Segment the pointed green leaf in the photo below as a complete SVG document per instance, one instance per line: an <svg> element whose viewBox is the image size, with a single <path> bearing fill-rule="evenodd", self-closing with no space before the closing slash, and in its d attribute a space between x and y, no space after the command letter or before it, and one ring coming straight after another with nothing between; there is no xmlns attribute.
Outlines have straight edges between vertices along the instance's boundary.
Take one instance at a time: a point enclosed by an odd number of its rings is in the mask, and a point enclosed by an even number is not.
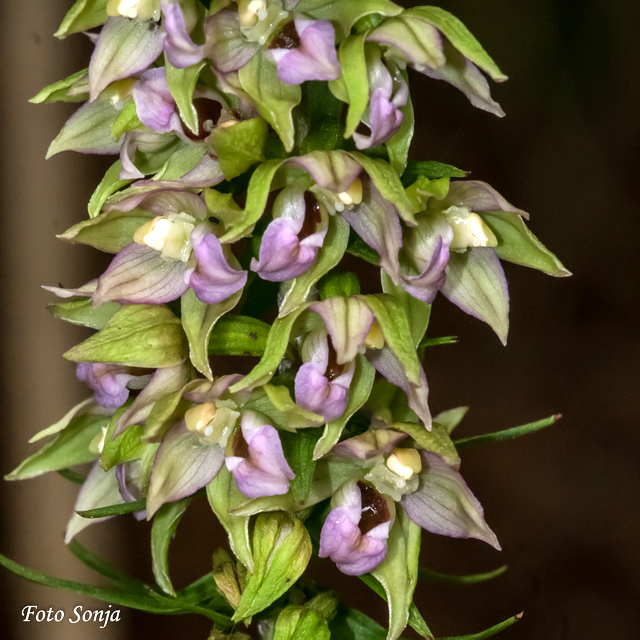
<svg viewBox="0 0 640 640"><path fill-rule="evenodd" d="M167 594L175 596L176 594L169 576L168 565L168 553L171 540L184 513L191 501L191 497L176 502L164 504L154 515L151 536L152 569L158 585Z"/></svg>
<svg viewBox="0 0 640 640"><path fill-rule="evenodd" d="M237 292L222 302L212 305L207 305L199 300L191 288L181 297L181 315L182 325L189 342L189 349L190 359L195 368L212 381L213 377L210 365L208 348L211 334L216 324L222 316L236 306L242 295L241 291Z"/></svg>
<svg viewBox="0 0 640 640"><path fill-rule="evenodd" d="M180 69L172 66L165 56L165 60L166 78L169 89L177 105L181 120L185 123L192 133L197 134L199 130L198 114L193 104L193 94L200 74L202 70L206 65L206 61L202 61L188 67Z"/></svg>
<svg viewBox="0 0 640 640"><path fill-rule="evenodd" d="M553 276L563 277L571 275L554 254L549 251L528 228L521 216L514 212L503 211L483 212L481 217L493 232L498 240L498 245L495 250L500 258L516 264L533 268Z"/></svg>
<svg viewBox="0 0 640 640"><path fill-rule="evenodd" d="M455 429L465 416L469 408L465 406L462 406L444 411L438 414L433 420L444 427L450 435L454 428Z"/></svg>
<svg viewBox="0 0 640 640"><path fill-rule="evenodd" d="M242 174L255 164L264 160L264 149L268 132L268 126L265 120L261 118L253 118L225 127L216 127L207 140L215 152L226 179L230 180Z"/></svg>
<svg viewBox="0 0 640 640"><path fill-rule="evenodd" d="M145 368L159 368L175 366L184 361L188 354L188 344L179 321L167 307L148 305L125 305L115 314L104 329L62 355L67 359L76 362L95 362L112 363Z"/></svg>
<svg viewBox="0 0 640 640"><path fill-rule="evenodd" d="M98 455L88 447L100 431L108 425L109 416L91 415L74 417L67 426L51 441L47 443L37 452L27 458L13 471L4 478L8 480L21 480L36 477L48 472L66 468L93 461Z"/></svg>
<svg viewBox="0 0 640 640"><path fill-rule="evenodd" d="M383 197L393 203L396 207L402 219L410 225L415 226L416 223L414 215L413 205L407 196L399 176L391 165L383 160L377 158L373 158L364 154L353 152L352 157L358 161L369 175Z"/></svg>
<svg viewBox="0 0 640 640"><path fill-rule="evenodd" d="M134 502L125 502L87 510L78 510L77 514L83 518L88 519L98 519L137 512L146 509L146 500L142 499Z"/></svg>
<svg viewBox="0 0 640 640"><path fill-rule="evenodd" d="M269 381L275 373L286 352L291 332L295 322L308 305L304 304L284 318L276 318L272 325L268 336L264 353L258 365L242 380L232 386L230 390L234 393L244 389L252 389Z"/></svg>
<svg viewBox="0 0 640 640"><path fill-rule="evenodd" d="M47 86L28 101L34 104L61 102L78 102L88 100L88 82L86 85L86 92L69 94L69 90L76 85L82 86L88 78L88 70L84 69L73 74L67 78Z"/></svg>
<svg viewBox="0 0 640 640"><path fill-rule="evenodd" d="M507 76L503 74L495 63L461 21L450 13L438 7L432 6L422 6L409 9L406 13L423 19L432 24L441 31L458 51L485 72L494 80L498 82L507 80Z"/></svg>
<svg viewBox="0 0 640 640"><path fill-rule="evenodd" d="M290 489L295 500L306 502L309 496L316 466L316 462L313 456L314 449L320 436L320 428L302 430L298 434L284 431L280 433L280 437L286 459L295 474L295 478L290 482Z"/></svg>
<svg viewBox="0 0 640 640"><path fill-rule="evenodd" d="M309 534L301 521L295 517L281 513L263 513L256 517L253 536L254 571L249 577L239 605L233 617L236 622L255 615L266 608L292 587L305 570L311 556L312 546Z"/></svg>
<svg viewBox="0 0 640 640"><path fill-rule="evenodd" d="M142 123L138 117L137 112L136 105L132 98L125 103L118 117L112 125L112 135L115 140L119 140L122 135L141 126Z"/></svg>
<svg viewBox="0 0 640 640"><path fill-rule="evenodd" d="M50 145L46 155L47 159L60 152L69 150L86 153L117 154L120 150L120 145L112 137L112 126L118 117L120 112L108 101L98 100L92 103L86 103L67 121L58 135Z"/></svg>
<svg viewBox="0 0 640 640"><path fill-rule="evenodd" d="M112 438L117 422L126 409L121 407L114 415L108 429L100 459L100 465L106 471L119 464L129 461L140 459L143 455L147 447L152 446L142 440L144 429L144 425L132 425L114 439Z"/></svg>
<svg viewBox="0 0 640 640"><path fill-rule="evenodd" d="M294 145L295 130L292 113L294 108L301 102L302 93L299 85L286 85L278 78L276 65L268 59L259 51L244 67L239 70L239 80L242 87L256 105L260 114L274 129L282 141L287 152L291 152Z"/></svg>
<svg viewBox="0 0 640 640"><path fill-rule="evenodd" d="M277 411L281 413L283 418L279 425L286 430L301 429L312 427L318 427L324 423L324 418L319 415L303 409L295 404L287 387L278 385L265 384L263 387L267 396Z"/></svg>
<svg viewBox="0 0 640 640"><path fill-rule="evenodd" d="M414 344L417 348L420 344L424 337L429 323L431 312L431 305L417 299L412 296L401 286L396 286L385 271L381 269L381 279L383 292L394 296L404 309L409 323Z"/></svg>
<svg viewBox="0 0 640 640"><path fill-rule="evenodd" d="M238 490L233 479L233 475L223 466L215 478L207 486L206 491L210 506L227 533L229 537L229 542L231 549L240 562L244 565L249 572L254 573L254 564L249 532L250 517L232 514L231 511L246 499Z"/></svg>
<svg viewBox="0 0 640 640"><path fill-rule="evenodd" d="M322 436L315 447L314 456L316 460L327 454L337 444L346 425L353 415L363 406L370 396L375 376L375 369L364 356L359 354L356 358L354 375L349 390L349 397L347 406L342 416L326 424Z"/></svg>
<svg viewBox="0 0 640 640"><path fill-rule="evenodd" d="M561 418L560 413L547 418L520 426L488 434L453 440L457 449L462 449L478 445L487 444L499 441L513 439L535 432L543 428L553 425Z"/></svg>
<svg viewBox="0 0 640 640"><path fill-rule="evenodd" d="M91 396L76 405L63 416L60 420L31 437L28 442L31 444L49 436L56 435L70 424L70 423L76 416L90 414L91 410L85 410L85 408L91 406L95 407L94 398Z"/></svg>
<svg viewBox="0 0 640 640"><path fill-rule="evenodd" d="M108 253L116 253L133 241L133 235L137 229L155 217L151 212L136 208L129 212L114 210L108 211L97 216L81 222L73 226L63 233L55 237L73 244L78 243L88 245Z"/></svg>
<svg viewBox="0 0 640 640"><path fill-rule="evenodd" d="M261 217L265 209L268 199L272 181L275 174L282 164L282 161L276 160L270 160L260 165L253 174L249 183L246 201L246 206L241 221L236 224L220 239L222 243L231 243L243 237L249 233Z"/></svg>
<svg viewBox="0 0 640 640"><path fill-rule="evenodd" d="M105 23L109 17L106 11L108 0L77 0L65 16L57 32L55 33L55 37L62 39L71 34L89 30Z"/></svg>
<svg viewBox="0 0 640 640"><path fill-rule="evenodd" d="M119 177L122 167L120 160L117 160L108 170L100 183L91 197L88 206L89 217L94 218L99 214L108 198L121 188L131 183L131 179L121 180Z"/></svg>
<svg viewBox="0 0 640 640"><path fill-rule="evenodd" d="M177 180L181 178L187 173L196 168L206 154L206 148L204 145L186 144L176 139L177 144L167 147L164 151L164 160L159 156L150 153L150 157L152 164L146 166L138 161L138 157L136 155L136 164L141 171L146 174L155 173L154 180L164 180L168 181ZM156 166L159 160L163 160L161 166ZM222 180L222 174L220 171L220 180Z"/></svg>
<svg viewBox="0 0 640 640"><path fill-rule="evenodd" d="M83 326L98 330L103 329L108 323L121 306L121 304L116 302L109 302L104 304L97 308L93 308L92 299L83 297L60 303L54 303L47 305L47 310L55 317L66 321L76 325Z"/></svg>
<svg viewBox="0 0 640 640"><path fill-rule="evenodd" d="M328 230L323 245L319 250L316 259L311 267L303 274L293 280L282 301L280 308L279 316L284 317L306 302L313 286L324 276L340 262L346 250L349 237L350 228L347 222L339 215L330 217Z"/></svg>
<svg viewBox="0 0 640 640"><path fill-rule="evenodd" d="M346 121L345 138L350 138L356 130L365 111L369 100L369 89L365 53L365 34L349 35L340 45L338 52L338 59L342 68L341 80L344 84L349 105ZM337 81L332 81L331 86Z"/></svg>
<svg viewBox="0 0 640 640"><path fill-rule="evenodd" d="M403 119L400 127L394 135L386 144L387 151L389 155L390 164L398 175L402 175L406 168L408 160L409 151L414 134L415 124L415 119L413 105L411 98L409 97L406 105L400 108L403 114ZM405 79L407 79L405 71Z"/></svg>
<svg viewBox="0 0 640 640"><path fill-rule="evenodd" d="M453 166L434 161L422 161L416 162L410 161L402 175L402 184L406 187L412 184L421 176L431 180L456 177L465 178L468 173Z"/></svg>
<svg viewBox="0 0 640 640"><path fill-rule="evenodd" d="M427 431L423 425L416 423L409 422L395 423L391 426L396 429L404 432L414 439L420 448L429 451L436 453L442 457L448 465L458 469L460 462L460 458L446 428L434 421L432 425L431 431Z"/></svg>
<svg viewBox="0 0 640 640"><path fill-rule="evenodd" d="M488 581L505 573L508 565L504 565L490 572L466 575L459 575L445 574L421 567L418 574L419 579L439 583L455 585L465 585L476 584Z"/></svg>
<svg viewBox="0 0 640 640"><path fill-rule="evenodd" d="M523 613L520 613L484 631L478 633L461 636L441 638L438 640L483 640L493 636L507 628L522 618Z"/></svg>
<svg viewBox="0 0 640 640"><path fill-rule="evenodd" d="M87 475L77 472L71 469L61 469L56 471L60 476L78 485L83 485L86 480Z"/></svg>

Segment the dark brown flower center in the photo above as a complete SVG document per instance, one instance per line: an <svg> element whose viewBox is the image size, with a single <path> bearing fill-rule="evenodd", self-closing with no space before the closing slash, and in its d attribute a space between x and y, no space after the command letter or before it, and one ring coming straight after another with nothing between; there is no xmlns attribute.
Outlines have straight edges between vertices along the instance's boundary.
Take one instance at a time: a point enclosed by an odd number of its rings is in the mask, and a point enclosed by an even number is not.
<svg viewBox="0 0 640 640"><path fill-rule="evenodd" d="M234 455L240 457L245 458L249 458L249 449L248 444L245 439L240 428L235 431L232 447Z"/></svg>
<svg viewBox="0 0 640 640"><path fill-rule="evenodd" d="M302 240L316 232L317 228L322 220L320 205L311 192L306 191L304 196L305 204L305 217L303 225L298 235L299 240Z"/></svg>
<svg viewBox="0 0 640 640"><path fill-rule="evenodd" d="M344 365L338 364L337 359L337 354L335 349L332 343L331 337L329 336L327 337L328 343L328 362L326 370L324 376L330 381L336 378L342 374L344 370Z"/></svg>
<svg viewBox="0 0 640 640"><path fill-rule="evenodd" d="M187 137L194 141L200 141L206 139L210 134L212 130L217 124L220 118L222 111L222 105L218 102L208 98L200 97L193 100L194 107L196 111L198 119L198 133L194 134L183 122L183 128Z"/></svg>
<svg viewBox="0 0 640 640"><path fill-rule="evenodd" d="M390 519L389 509L386 501L376 490L362 482L357 482L361 492L361 501L362 507L361 518L359 524L360 531L364 535L380 524L384 523Z"/></svg>
<svg viewBox="0 0 640 640"><path fill-rule="evenodd" d="M281 31L277 33L271 41L268 47L270 49L293 49L299 47L301 42L293 20L291 20L285 24Z"/></svg>

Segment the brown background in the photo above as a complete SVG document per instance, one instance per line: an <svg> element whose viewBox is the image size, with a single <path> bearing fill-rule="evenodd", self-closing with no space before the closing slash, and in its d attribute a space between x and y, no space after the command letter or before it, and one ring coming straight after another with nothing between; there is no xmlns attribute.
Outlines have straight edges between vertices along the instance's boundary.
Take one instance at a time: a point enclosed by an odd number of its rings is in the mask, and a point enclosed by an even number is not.
<svg viewBox="0 0 640 640"><path fill-rule="evenodd" d="M562 412L565 418L555 427L522 440L470 451L463 458L463 474L483 505L505 551L499 554L474 541L452 541L424 534L423 564L447 572L474 572L509 564L507 574L488 584L464 588L423 584L416 602L438 636L476 631L524 609L524 620L501 635L506 640L630 640L640 637L639 481L637 399L640 348L637 335L639 234L637 186L640 87L637 34L640 23L637 3L631 0L450 0L441 4L463 19L512 79L493 90L508 115L502 120L473 109L454 89L414 74L412 87L420 129L413 146L414 158L450 162L491 183L509 200L532 214L531 228L562 258L575 277L559 281L507 264L512 303L510 344L504 349L488 329L440 299L435 304L431 335L458 334L462 344L430 350L425 363L434 411L468 403L472 408L458 434L469 435L504 428ZM49 297L39 284L78 284L100 273L100 260L91 250L63 245L52 237L85 216L85 204L106 165L100 158L63 154L44 163L46 148L74 107L29 105L26 100L45 85L85 66L91 49L80 35L60 43L51 37L71 0L5 0L0 6L2 153L1 159L2 391L2 473L7 473L30 452L27 438L57 419L86 393L59 354L82 338L81 332L52 319L44 309ZM26 565L64 578L94 580L62 545L62 533L73 504L75 487L56 475L0 487L2 516L0 551ZM0 630L3 638L48 639L155 637L160 638L206 638L208 624L193 617L160 618L123 610L123 621L101 631L92 625L20 623L20 611L27 603L71 612L75 605L103 608L100 604L33 586L0 569ZM203 504L190 509L176 539L172 560L177 584L203 573L220 534ZM81 540L144 578L148 576L147 526L127 519L94 527ZM313 573L340 591L384 623L383 606L354 579L344 579L325 561Z"/></svg>

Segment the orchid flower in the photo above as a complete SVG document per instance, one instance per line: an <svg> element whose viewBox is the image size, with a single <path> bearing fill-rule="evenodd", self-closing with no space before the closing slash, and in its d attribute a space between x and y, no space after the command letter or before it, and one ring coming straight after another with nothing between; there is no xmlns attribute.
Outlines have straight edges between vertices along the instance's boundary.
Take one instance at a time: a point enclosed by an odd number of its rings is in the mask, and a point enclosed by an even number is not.
<svg viewBox="0 0 640 640"><path fill-rule="evenodd" d="M228 249L223 248L213 231L213 224L207 220L207 208L202 198L190 192L158 191L124 201L113 207L125 211L136 206L156 216L136 231L131 242L117 254L104 274L100 277L93 299L95 306L111 300L122 302L159 304L178 299L190 286L201 301L212 304L222 301L243 288L248 274L231 267L228 260L235 261Z"/></svg>
<svg viewBox="0 0 640 640"><path fill-rule="evenodd" d="M132 375L126 367L120 365L99 363L80 363L77 367L77 375L78 379L85 382L94 392L94 398L96 403L105 408L114 409L124 404L129 396L129 388L140 389L149 381L149 376Z"/></svg>

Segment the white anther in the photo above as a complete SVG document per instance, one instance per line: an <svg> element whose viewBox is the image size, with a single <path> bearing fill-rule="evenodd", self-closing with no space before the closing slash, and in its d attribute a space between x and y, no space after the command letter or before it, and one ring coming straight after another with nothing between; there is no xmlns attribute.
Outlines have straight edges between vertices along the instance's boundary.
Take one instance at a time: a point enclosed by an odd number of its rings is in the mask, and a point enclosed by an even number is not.
<svg viewBox="0 0 640 640"><path fill-rule="evenodd" d="M414 449L401 449L395 448L385 463L391 471L405 480L410 480L415 474L420 472L422 468L421 458L419 452Z"/></svg>
<svg viewBox="0 0 640 640"><path fill-rule="evenodd" d="M263 20L268 16L267 8L267 4L266 0L238 0L238 12L241 25L250 27L255 25L259 20Z"/></svg>
<svg viewBox="0 0 640 640"><path fill-rule="evenodd" d="M470 247L494 247L498 244L496 236L477 213L473 212L467 207L459 207L453 206L442 212L448 217L448 221L453 231L453 240L450 247L452 250L463 249Z"/></svg>
<svg viewBox="0 0 640 640"><path fill-rule="evenodd" d="M338 198L343 205L348 206L361 203L363 195L362 189L362 183L357 177L347 191L336 194Z"/></svg>
<svg viewBox="0 0 640 640"><path fill-rule="evenodd" d="M172 213L165 216L158 216L135 231L133 238L137 244L145 245L162 253L163 258L188 262L192 249L190 241L190 234L194 227L195 219L186 213Z"/></svg>

